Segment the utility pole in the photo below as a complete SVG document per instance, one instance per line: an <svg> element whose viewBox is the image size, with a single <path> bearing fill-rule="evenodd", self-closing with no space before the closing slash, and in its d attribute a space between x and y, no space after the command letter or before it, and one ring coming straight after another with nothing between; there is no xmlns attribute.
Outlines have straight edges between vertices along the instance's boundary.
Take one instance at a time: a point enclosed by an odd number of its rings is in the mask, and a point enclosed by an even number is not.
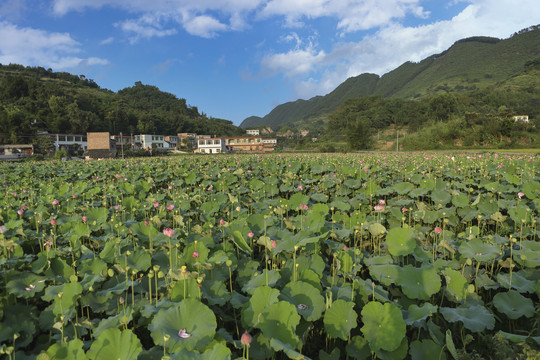
<svg viewBox="0 0 540 360"><path fill-rule="evenodd" d="M122 159L124 159L123 142L123 135L121 131L120 133L120 137L121 147Z"/></svg>

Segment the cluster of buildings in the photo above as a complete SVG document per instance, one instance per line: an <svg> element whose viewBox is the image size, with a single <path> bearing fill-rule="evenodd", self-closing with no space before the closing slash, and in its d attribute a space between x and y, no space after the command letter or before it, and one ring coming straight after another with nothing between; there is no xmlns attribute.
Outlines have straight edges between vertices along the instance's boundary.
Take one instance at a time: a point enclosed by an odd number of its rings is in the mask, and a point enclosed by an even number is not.
<svg viewBox="0 0 540 360"><path fill-rule="evenodd" d="M214 154L219 153L240 152L244 153L251 152L265 152L274 151L277 144L277 138L267 138L260 136L258 129L248 129L245 136L229 137L221 137L210 135L200 135L192 133L179 133L175 135L160 135L152 134L130 135L111 135L107 132L90 132L85 135L79 134L42 134L50 137L53 143L55 152L62 149L69 151L78 151L92 158L114 157L118 152L126 150L156 150L161 151L182 149L196 153Z"/></svg>

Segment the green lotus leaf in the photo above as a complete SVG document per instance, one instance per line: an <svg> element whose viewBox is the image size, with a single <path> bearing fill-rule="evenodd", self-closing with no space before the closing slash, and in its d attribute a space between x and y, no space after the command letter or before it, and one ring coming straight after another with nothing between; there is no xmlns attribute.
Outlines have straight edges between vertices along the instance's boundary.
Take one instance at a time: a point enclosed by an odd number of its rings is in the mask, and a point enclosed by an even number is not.
<svg viewBox="0 0 540 360"><path fill-rule="evenodd" d="M138 271L142 271L143 272L149 269L151 265L151 255L146 251L140 248L134 251L128 256L123 258L123 261L119 261L122 265L126 265L126 261L130 269L134 269Z"/></svg>
<svg viewBox="0 0 540 360"><path fill-rule="evenodd" d="M499 283L490 278L488 274L484 273L480 273L475 279L475 286L478 288L483 288L489 290L494 290L499 288L500 287Z"/></svg>
<svg viewBox="0 0 540 360"><path fill-rule="evenodd" d="M528 181L523 184L522 189L521 191L530 199L536 199L540 198L540 183L536 181Z"/></svg>
<svg viewBox="0 0 540 360"><path fill-rule="evenodd" d="M333 302L330 308L325 312L324 319L324 327L329 336L336 338L340 338L344 340L348 339L351 330L357 326L357 314L354 309L354 302L345 301L340 299Z"/></svg>
<svg viewBox="0 0 540 360"><path fill-rule="evenodd" d="M525 267L532 268L540 267L540 241L527 240L520 243L521 249L513 251L513 258L515 262Z"/></svg>
<svg viewBox="0 0 540 360"><path fill-rule="evenodd" d="M530 210L527 206L520 204L517 205L512 207L508 210L508 212L511 218L515 223L520 224L523 222L526 223L529 221L530 214Z"/></svg>
<svg viewBox="0 0 540 360"><path fill-rule="evenodd" d="M236 230L232 232L232 237L233 241L238 248L243 251L250 253L253 251L244 238L244 237L240 231Z"/></svg>
<svg viewBox="0 0 540 360"><path fill-rule="evenodd" d="M78 272L82 274L106 275L108 268L107 263L101 259L97 257L92 258L81 261L78 267Z"/></svg>
<svg viewBox="0 0 540 360"><path fill-rule="evenodd" d="M533 302L531 299L525 297L518 292L514 290L510 290L505 293L497 293L493 298L493 303L499 312L504 313L508 318L512 319L516 319L524 316L528 318L534 315L535 310Z"/></svg>
<svg viewBox="0 0 540 360"><path fill-rule="evenodd" d="M354 358L352 359L363 360L371 358L371 350L367 341L364 337L356 335L352 337L350 341L346 346L347 356Z"/></svg>
<svg viewBox="0 0 540 360"><path fill-rule="evenodd" d="M468 206L469 204L469 199L467 195L462 193L458 193L460 194L453 195L452 198L452 204L457 207L460 208L464 208Z"/></svg>
<svg viewBox="0 0 540 360"><path fill-rule="evenodd" d="M498 255L500 250L500 246L493 244L489 244L485 242L478 238L476 238L469 241L465 241L459 246L458 250L461 255L466 258L474 259L480 262L490 262L494 260Z"/></svg>
<svg viewBox="0 0 540 360"><path fill-rule="evenodd" d="M382 264L380 265L371 265L368 267L370 275L373 280L382 284L388 286L395 283L399 276L399 270L400 270L399 266L392 264Z"/></svg>
<svg viewBox="0 0 540 360"><path fill-rule="evenodd" d="M22 272L11 277L6 286L6 288L9 294L13 294L17 297L26 298L26 299L34 297L38 293L42 291L45 287L45 279L47 278L32 273L26 272Z"/></svg>
<svg viewBox="0 0 540 360"><path fill-rule="evenodd" d="M0 324L0 343L5 344L12 344L15 334L19 336L16 343L18 347L24 347L32 342L38 328L37 319L38 313L36 308L32 306L18 305L14 305L10 306L3 307L4 316Z"/></svg>
<svg viewBox="0 0 540 360"><path fill-rule="evenodd" d="M396 283L401 286L403 293L408 297L414 299L428 300L433 295L439 291L441 287L441 279L437 271L433 266L418 268L412 266L412 265L408 265L400 269Z"/></svg>
<svg viewBox="0 0 540 360"><path fill-rule="evenodd" d="M49 360L84 360L88 359L83 348L84 344L80 339L75 339L65 343L63 342L54 344L49 347L46 352L49 357Z"/></svg>
<svg viewBox="0 0 540 360"><path fill-rule="evenodd" d="M300 206L302 204L306 205L309 201L309 196L303 194L299 192L294 194L290 197L290 198L288 202L288 208L291 210L297 210Z"/></svg>
<svg viewBox="0 0 540 360"><path fill-rule="evenodd" d="M107 208L101 207L97 207L95 208L91 208L87 211L85 215L88 219L86 223L93 228L98 228L102 225L107 222L107 219L109 215L109 212Z"/></svg>
<svg viewBox="0 0 540 360"><path fill-rule="evenodd" d="M113 328L102 332L92 344L87 353L88 358L93 359L104 359L127 360L136 359L138 355L142 350L142 346L140 341L136 335L130 330L121 330Z"/></svg>
<svg viewBox="0 0 540 360"><path fill-rule="evenodd" d="M431 197L432 201L437 205L441 205L443 206L447 204L451 201L452 197L451 194L444 190L436 190L432 192Z"/></svg>
<svg viewBox="0 0 540 360"><path fill-rule="evenodd" d="M351 274L353 267L353 260L351 256L346 252L342 251L338 253L337 259L339 264L338 271L340 271L346 274Z"/></svg>
<svg viewBox="0 0 540 360"><path fill-rule="evenodd" d="M325 307L325 300L318 289L307 283L299 281L289 283L281 290L281 296L296 307L299 314L307 321L316 321L321 317Z"/></svg>
<svg viewBox="0 0 540 360"><path fill-rule="evenodd" d="M285 301L280 301L267 307L265 311L262 314L262 318L258 326L262 331L263 335L268 338L278 340L295 348L299 341L299 340L296 334L296 328L300 321L300 316L298 314L295 306Z"/></svg>
<svg viewBox="0 0 540 360"><path fill-rule="evenodd" d="M220 343L215 343L212 347L208 349L201 354L201 360L230 360L231 358L231 352L229 348L224 344Z"/></svg>
<svg viewBox="0 0 540 360"><path fill-rule="evenodd" d="M409 353L411 356L412 360L435 359L445 360L446 358L443 347L437 344L431 339L425 339L421 341L417 340L413 341L410 345Z"/></svg>
<svg viewBox="0 0 540 360"><path fill-rule="evenodd" d="M425 303L420 306L413 304L409 306L407 313L407 318L404 320L407 325L414 325L426 319L430 316L437 313L438 306L430 303Z"/></svg>
<svg viewBox="0 0 540 360"><path fill-rule="evenodd" d="M57 315L67 314L69 310L74 310L77 302L77 297L81 294L83 289L81 284L77 282L73 282L71 283L67 283L63 285L61 293L62 296L60 298L60 294L54 298L53 313Z"/></svg>
<svg viewBox="0 0 540 360"><path fill-rule="evenodd" d="M59 277L65 281L69 281L70 277L75 274L75 270L70 266L68 265L66 261L58 257L56 257L50 260L50 267L45 271L45 275L51 278L55 278L57 282Z"/></svg>
<svg viewBox="0 0 540 360"><path fill-rule="evenodd" d="M256 289L262 286L274 286L278 282L281 277L279 270L270 270L264 269L261 274L256 275L251 278L242 288L243 291L250 294Z"/></svg>
<svg viewBox="0 0 540 360"><path fill-rule="evenodd" d="M341 352L339 348L334 348L330 354L321 349L319 350L318 357L319 360L339 360L340 358Z"/></svg>
<svg viewBox="0 0 540 360"><path fill-rule="evenodd" d="M368 226L368 230L373 237L375 237L384 234L386 231L386 229L382 224L378 223L373 223Z"/></svg>
<svg viewBox="0 0 540 360"><path fill-rule="evenodd" d="M520 272L515 272L511 275L506 273L499 272L496 277L497 280L501 286L507 289L511 289L512 288L517 290L521 293L535 293L535 283L533 280L529 280L522 271L518 271Z"/></svg>
<svg viewBox="0 0 540 360"><path fill-rule="evenodd" d="M486 329L493 330L495 323L495 317L491 312L481 305L474 305L470 306L463 306L456 308L442 307L438 310L448 322L456 322L461 321L466 328L473 332L480 332Z"/></svg>
<svg viewBox="0 0 540 360"><path fill-rule="evenodd" d="M278 298L280 294L279 290L266 286L262 286L255 289L249 301L242 310L241 316L241 320L244 327L249 328L253 328L258 326L260 320L260 316L269 306L278 302Z"/></svg>
<svg viewBox="0 0 540 360"><path fill-rule="evenodd" d="M393 189L400 195L404 195L408 193L412 190L414 189L414 185L412 183L406 182L401 182L393 185Z"/></svg>
<svg viewBox="0 0 540 360"><path fill-rule="evenodd" d="M538 345L540 345L540 336L532 337L521 335L509 333L499 330L496 335L498 335L505 339L510 341L514 343L525 343L528 339L532 339Z"/></svg>
<svg viewBox="0 0 540 360"><path fill-rule="evenodd" d="M96 328L94 329L93 334L94 337L97 337L104 331L111 328L118 328L123 325L126 326L133 320L133 311L131 306L121 310L118 314L101 320Z"/></svg>
<svg viewBox="0 0 540 360"><path fill-rule="evenodd" d="M151 322L148 327L151 333L151 336L155 344L166 347L167 351L173 353L184 349L188 350L201 349L210 343L214 337L217 325L216 318L213 311L198 300L189 298L181 301L178 305L165 309L160 309ZM169 340L165 342L164 338L165 334L169 336Z"/></svg>
<svg viewBox="0 0 540 360"><path fill-rule="evenodd" d="M388 351L393 351L399 348L406 332L406 325L403 319L401 311L397 306L392 303L385 303L384 305L375 301L371 301L364 306L361 313L362 317L362 321L364 325L361 330L367 340L372 350L376 351L380 349Z"/></svg>
<svg viewBox="0 0 540 360"><path fill-rule="evenodd" d="M414 235L414 230L411 228L393 228L388 231L386 238L386 243L388 247L388 251L394 256L404 256L412 253L416 246L416 241Z"/></svg>
<svg viewBox="0 0 540 360"><path fill-rule="evenodd" d="M209 250L202 242L192 242L184 248L183 255L183 260L186 265L192 265L196 263L202 263L206 262L208 258Z"/></svg>
<svg viewBox="0 0 540 360"><path fill-rule="evenodd" d="M404 337L401 342L398 348L392 351L388 351L381 349L375 350L374 352L377 357L377 359L386 360L400 360L405 359L408 353L408 341L407 337Z"/></svg>
<svg viewBox="0 0 540 360"><path fill-rule="evenodd" d="M201 290L203 294L203 298L207 300L210 305L223 305L227 303L230 299L231 295L226 285L223 281L213 280L205 280L202 284Z"/></svg>
<svg viewBox="0 0 540 360"><path fill-rule="evenodd" d="M446 294L454 301L460 302L466 298L467 292L468 283L466 278L458 271L449 268L445 268L441 273L445 276L446 284Z"/></svg>
<svg viewBox="0 0 540 360"><path fill-rule="evenodd" d="M289 344L283 342L275 338L271 338L270 341L270 346L277 352L282 351L286 354L289 359L302 360L310 360L310 358L305 356L297 351Z"/></svg>

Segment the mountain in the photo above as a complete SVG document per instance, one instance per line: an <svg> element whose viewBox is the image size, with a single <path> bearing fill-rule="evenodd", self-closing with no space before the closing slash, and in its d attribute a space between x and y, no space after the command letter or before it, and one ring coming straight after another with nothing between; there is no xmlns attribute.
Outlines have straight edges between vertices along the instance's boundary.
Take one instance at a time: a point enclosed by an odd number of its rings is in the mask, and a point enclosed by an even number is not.
<svg viewBox="0 0 540 360"><path fill-rule="evenodd" d="M239 126L243 128L249 127L268 126L277 129L285 125L301 128L315 128L326 123L329 115L348 99L372 95L376 95L388 98L414 99L437 95L438 93L472 91L487 88L513 76L523 70L526 63L540 59L540 24L523 30L504 40L488 37L475 37L459 40L444 52L429 57L417 63L407 62L380 77L375 74L363 74L348 79L327 95L314 97L308 100L299 100L279 105L263 118L252 117L245 119Z"/></svg>
<svg viewBox="0 0 540 360"><path fill-rule="evenodd" d="M113 134L123 133L128 134L142 133L171 135L182 132L192 132L202 134L237 135L242 134L243 130L227 120L211 118L199 112L198 108L187 104L186 100L160 90L157 87L136 82L134 86L120 90L116 93L109 90L100 88L98 84L82 75L74 75L64 72L56 72L39 67L26 67L16 64L0 65L0 143L22 143L31 142L37 132L46 131L57 133L85 133L89 131L108 131Z"/></svg>

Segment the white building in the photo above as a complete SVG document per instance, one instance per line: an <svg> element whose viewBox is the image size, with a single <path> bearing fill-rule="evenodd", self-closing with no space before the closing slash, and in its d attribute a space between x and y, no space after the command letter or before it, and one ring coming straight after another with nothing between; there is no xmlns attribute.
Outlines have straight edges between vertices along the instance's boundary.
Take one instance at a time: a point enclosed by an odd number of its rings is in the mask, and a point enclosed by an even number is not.
<svg viewBox="0 0 540 360"><path fill-rule="evenodd" d="M247 129L246 132L247 135L252 136L259 136L260 134L260 133L259 129Z"/></svg>
<svg viewBox="0 0 540 360"><path fill-rule="evenodd" d="M197 149L193 152L198 153L215 154L219 153L223 153L227 152L226 143L226 139L222 138L211 138L207 139L197 139Z"/></svg>
<svg viewBox="0 0 540 360"><path fill-rule="evenodd" d="M54 142L55 151L61 150L59 149L73 150L76 148L86 151L88 146L87 141L86 135L78 134L47 134L52 137Z"/></svg>
<svg viewBox="0 0 540 360"><path fill-rule="evenodd" d="M274 147L277 143L277 139L275 138L263 138L262 141L263 145L266 144L274 145Z"/></svg>
<svg viewBox="0 0 540 360"><path fill-rule="evenodd" d="M174 149L179 145L179 137L177 136L165 136L165 141L168 142L169 146L169 148Z"/></svg>
<svg viewBox="0 0 540 360"><path fill-rule="evenodd" d="M527 123L529 122L529 118L528 115L517 115L513 116L513 118L517 123L519 121Z"/></svg>
<svg viewBox="0 0 540 360"><path fill-rule="evenodd" d="M143 149L152 149L154 144L157 149L170 149L169 143L165 139L165 135L155 135L143 134L141 135L135 135L135 142L140 145Z"/></svg>

